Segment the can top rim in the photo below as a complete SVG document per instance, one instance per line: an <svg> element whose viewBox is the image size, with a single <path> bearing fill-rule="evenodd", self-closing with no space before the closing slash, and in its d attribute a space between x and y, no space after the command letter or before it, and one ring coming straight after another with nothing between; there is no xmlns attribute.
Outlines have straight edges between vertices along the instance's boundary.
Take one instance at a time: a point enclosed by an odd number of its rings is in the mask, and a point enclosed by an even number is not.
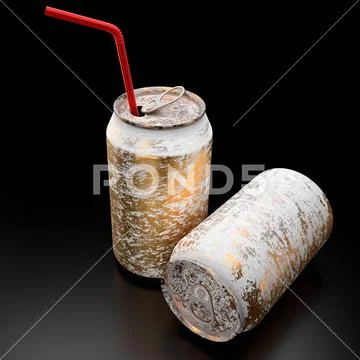
<svg viewBox="0 0 360 360"><path fill-rule="evenodd" d="M206 108L205 103L200 97L193 93L186 90L181 98L172 103L161 108L154 112L137 117L131 114L128 107L126 93L117 98L114 104L114 112L121 120L137 127L153 129L161 129L183 127L191 124L198 120L204 115ZM171 87L159 86L154 87L148 87L135 89L135 94L138 106L142 107L151 101L155 100L164 92L171 89ZM178 95L170 93L166 95L168 101L170 101Z"/></svg>

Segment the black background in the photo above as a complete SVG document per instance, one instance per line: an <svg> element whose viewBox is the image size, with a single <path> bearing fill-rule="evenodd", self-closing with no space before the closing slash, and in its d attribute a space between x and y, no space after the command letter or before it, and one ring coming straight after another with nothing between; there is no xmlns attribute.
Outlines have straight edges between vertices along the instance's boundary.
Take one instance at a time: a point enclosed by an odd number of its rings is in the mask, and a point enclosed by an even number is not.
<svg viewBox="0 0 360 360"><path fill-rule="evenodd" d="M182 85L201 96L207 104L207 112L214 130L213 163L229 165L235 176L235 184L231 192L222 196L211 196L211 213L240 188L242 183L241 164L264 164L265 168L286 167L299 171L310 177L324 190L333 206L335 225L332 237L291 288L359 355L360 343L357 328L360 317L357 297L358 277L357 223L358 215L358 93L360 56L358 52L359 10L358 4L233 128L235 123L274 82L317 41L354 2L344 1L335 5L325 1L240 2L235 6L225 1L202 5L184 1L135 3L130 5L120 1L4 1L111 108L114 100L124 91L112 36L79 26L43 17L44 6L49 5L116 23L124 33L135 87L158 85ZM111 246L111 229L107 189L103 187L101 196L92 195L93 165L106 163L105 130L111 113L74 75L0 2L1 54L1 107L0 136L1 175L0 230L0 357ZM110 253L7 355L5 359L56 359L223 358L232 356L241 359L356 359L354 355L308 310L288 291L259 326L228 343L218 344L201 339L182 326L171 313L162 297L158 281L139 278L121 269ZM223 180L221 174L215 174L214 183L220 187Z"/></svg>

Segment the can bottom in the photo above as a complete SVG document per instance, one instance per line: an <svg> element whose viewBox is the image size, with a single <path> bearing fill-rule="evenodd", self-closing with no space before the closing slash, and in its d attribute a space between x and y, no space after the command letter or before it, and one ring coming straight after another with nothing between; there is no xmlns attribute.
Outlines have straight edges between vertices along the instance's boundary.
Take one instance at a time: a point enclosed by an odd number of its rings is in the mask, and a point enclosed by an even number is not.
<svg viewBox="0 0 360 360"><path fill-rule="evenodd" d="M241 324L242 323L235 297L231 293L210 269L196 263L184 260L170 262L167 266L162 283L162 291L167 302L173 312L181 322L193 332L211 341L222 342L230 340L240 332Z"/></svg>
<svg viewBox="0 0 360 360"><path fill-rule="evenodd" d="M137 275L144 277L161 279L163 274L163 268L158 268L154 269L149 267L147 268L141 268L138 266L136 267L128 263L124 262L124 258L120 254L117 249L113 245L113 252L116 259L122 267L123 267L128 271Z"/></svg>

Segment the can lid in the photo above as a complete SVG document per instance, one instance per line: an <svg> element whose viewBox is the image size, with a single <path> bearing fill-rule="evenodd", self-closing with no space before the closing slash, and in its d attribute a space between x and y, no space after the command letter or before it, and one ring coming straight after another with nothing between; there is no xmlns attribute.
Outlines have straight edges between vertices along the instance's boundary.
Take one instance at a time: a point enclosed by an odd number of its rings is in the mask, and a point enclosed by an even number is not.
<svg viewBox="0 0 360 360"><path fill-rule="evenodd" d="M174 261L170 260L165 269L162 281L162 290L166 301L173 312L183 324L195 333L209 340L220 342L228 341L237 335L243 328L243 314L236 298L232 292L226 285L219 275L214 273L209 267L196 261L188 259L179 260Z"/></svg>
<svg viewBox="0 0 360 360"><path fill-rule="evenodd" d="M131 114L128 107L126 94L121 95L115 102L114 107L115 114L122 120L132 125L144 128L160 129L180 127L189 125L202 117L205 112L205 103L200 97L193 93L188 91L181 92L177 91L171 91L182 87L169 88L171 87L147 87L134 90L138 106L146 108L148 113L138 117ZM152 111L152 104L159 105L159 100L163 101L162 105L157 107L156 111Z"/></svg>

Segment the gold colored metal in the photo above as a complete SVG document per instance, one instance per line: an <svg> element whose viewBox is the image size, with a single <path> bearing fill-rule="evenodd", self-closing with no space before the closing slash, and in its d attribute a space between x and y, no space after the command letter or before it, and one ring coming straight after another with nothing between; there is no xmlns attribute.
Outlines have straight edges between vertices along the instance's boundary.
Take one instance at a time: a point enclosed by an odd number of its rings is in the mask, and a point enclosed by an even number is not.
<svg viewBox="0 0 360 360"><path fill-rule="evenodd" d="M211 127L204 112L205 107L201 99L187 91L182 98L161 109L142 118L136 118L129 113L124 106L124 98L115 102L116 110L107 130L107 141L114 252L117 259L127 269L137 274L148 277L160 277L174 247L180 239L207 217L210 176L210 170L212 135ZM140 105L146 103L159 94L165 88L148 88L136 90L137 100ZM174 93L165 96L178 96ZM160 128L163 122L165 128Z"/></svg>

